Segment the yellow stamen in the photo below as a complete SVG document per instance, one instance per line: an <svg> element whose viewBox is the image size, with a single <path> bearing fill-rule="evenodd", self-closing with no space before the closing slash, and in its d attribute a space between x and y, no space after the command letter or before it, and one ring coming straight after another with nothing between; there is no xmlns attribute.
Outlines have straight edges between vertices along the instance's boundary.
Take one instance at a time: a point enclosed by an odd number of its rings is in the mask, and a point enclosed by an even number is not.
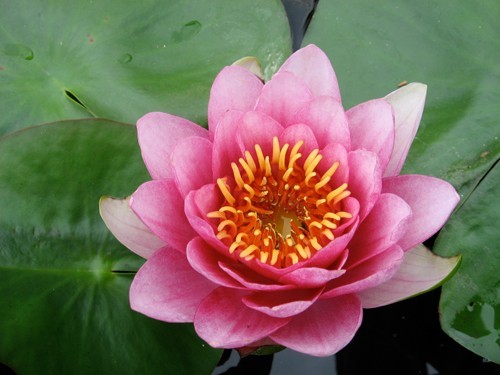
<svg viewBox="0 0 500 375"><path fill-rule="evenodd" d="M229 204L233 205L236 201L236 199L232 196L227 187L223 179L219 178L218 180L217 178L217 184L223 195Z"/></svg>

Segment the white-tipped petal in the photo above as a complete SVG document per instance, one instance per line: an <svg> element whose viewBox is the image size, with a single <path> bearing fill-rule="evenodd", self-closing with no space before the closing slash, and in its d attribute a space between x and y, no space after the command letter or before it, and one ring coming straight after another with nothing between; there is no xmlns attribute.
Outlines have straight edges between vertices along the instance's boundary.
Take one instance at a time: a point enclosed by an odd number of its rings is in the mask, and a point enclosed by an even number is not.
<svg viewBox="0 0 500 375"><path fill-rule="evenodd" d="M395 120L395 132L394 149L384 174L385 177L398 175L402 168L411 145L418 129L422 115L427 91L427 85L420 83L411 83L387 95L384 99L388 101L393 107Z"/></svg>
<svg viewBox="0 0 500 375"><path fill-rule="evenodd" d="M157 250L165 246L165 242L160 239L151 232L135 214L129 206L129 198L121 199L105 196L100 199L99 206L100 214L105 224L112 233L122 244L135 253L142 257L147 259Z"/></svg>
<svg viewBox="0 0 500 375"><path fill-rule="evenodd" d="M372 308L387 305L425 292L439 286L456 268L460 261L460 256L448 258L439 257L433 253L421 244L406 253L399 269L391 279L384 283L376 287L362 291L358 294L361 299L363 308Z"/></svg>

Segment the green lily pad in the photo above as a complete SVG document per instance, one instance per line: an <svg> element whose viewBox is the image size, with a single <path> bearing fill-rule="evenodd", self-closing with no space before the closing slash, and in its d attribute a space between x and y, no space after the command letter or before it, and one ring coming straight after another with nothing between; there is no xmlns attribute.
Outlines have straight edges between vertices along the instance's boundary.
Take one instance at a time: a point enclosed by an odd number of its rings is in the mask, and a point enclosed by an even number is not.
<svg viewBox="0 0 500 375"><path fill-rule="evenodd" d="M125 374L134 373L163 374L167 373L188 374L209 373L216 365L221 352L210 348L199 339L190 324L167 324L153 320L132 311L128 301L128 292L133 274L144 261L126 249L113 238L99 216L98 203L100 196L107 193L117 196L126 196L148 177L137 146L135 127L103 120L81 120L60 122L22 130L0 140L0 279L0 362L7 364L19 374Z"/></svg>
<svg viewBox="0 0 500 375"><path fill-rule="evenodd" d="M303 44L315 43L325 50L332 60L338 77L346 108L371 98L382 97L406 82L422 82L428 84L428 95L421 125L402 173L416 173L436 176L449 181L456 187L462 197L461 206L452 217L451 224L443 229L434 250L441 255L449 256L462 253L463 266L444 288L441 303L443 327L449 335L469 349L487 358L498 360L500 345L498 338L499 318L498 270L500 266L497 245L500 241L497 228L498 206L497 192L491 187L495 178L488 173L499 159L500 85L500 41L498 37L496 15L500 14L500 2L492 0L479 2L458 2L451 0L419 2L388 0L374 2L366 0L356 2L320 1Z"/></svg>
<svg viewBox="0 0 500 375"><path fill-rule="evenodd" d="M52 3L44 1L20 0L1 3L0 8L0 114L0 134L26 126L66 119L97 117L132 123L145 113L152 111L164 111L188 118L199 123L205 122L208 96L212 81L221 68L244 56L252 55L258 57L266 68L264 73L269 77L291 52L289 28L285 13L279 0L223 0L216 3L209 0L175 1L148 0L139 2L128 0L93 1L88 0Z"/></svg>
<svg viewBox="0 0 500 375"><path fill-rule="evenodd" d="M497 16L500 12L500 2L492 0L480 2L457 2L453 0L416 2L392 0L373 1L366 0L353 3L340 1L324 1L319 3L303 44L314 43L323 48L332 60L340 84L344 105L348 108L363 101L384 96L405 82L421 82L428 85L428 93L422 122L403 172L432 175L448 180L464 195L471 191L479 179L498 158L500 147L498 126L500 117L499 97L500 75L500 42L497 31Z"/></svg>
<svg viewBox="0 0 500 375"><path fill-rule="evenodd" d="M500 184L500 168L498 164L484 178L467 201L457 212L444 229L438 239L435 248L440 254L447 255L462 253L463 264L457 273L449 282L444 285L440 302L442 328L460 344L494 362L500 363L500 282L499 271L500 259L498 227L498 215L500 211L500 201L491 198L498 195L498 188Z"/></svg>

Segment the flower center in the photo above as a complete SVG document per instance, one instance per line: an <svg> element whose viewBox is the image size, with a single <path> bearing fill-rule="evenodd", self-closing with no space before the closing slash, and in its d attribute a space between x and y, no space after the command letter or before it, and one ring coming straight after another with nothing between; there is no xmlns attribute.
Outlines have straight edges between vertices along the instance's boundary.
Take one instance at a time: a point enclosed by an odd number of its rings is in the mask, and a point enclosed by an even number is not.
<svg viewBox="0 0 500 375"><path fill-rule="evenodd" d="M229 252L249 261L255 258L261 262L280 268L284 268L310 258L335 238L334 232L343 220L352 218L351 214L343 210L343 199L350 195L346 183L332 188L330 182L331 178L339 166L338 162L333 163L325 173L321 174L316 169L322 157L318 149L313 150L305 159L299 151L304 141L299 141L292 147L288 144L280 145L278 139L274 136L273 141L272 155L264 155L260 145L255 145L255 156L245 150L245 158L240 158L237 163L231 163L233 178L218 178L217 184L225 200L218 211L208 213L207 217L219 220L215 235L229 247Z"/></svg>

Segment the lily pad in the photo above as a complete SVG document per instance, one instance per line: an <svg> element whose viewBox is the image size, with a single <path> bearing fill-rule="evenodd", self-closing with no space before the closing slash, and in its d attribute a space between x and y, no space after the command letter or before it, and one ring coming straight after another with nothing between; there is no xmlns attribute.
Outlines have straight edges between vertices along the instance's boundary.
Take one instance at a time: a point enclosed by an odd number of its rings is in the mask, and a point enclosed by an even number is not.
<svg viewBox="0 0 500 375"><path fill-rule="evenodd" d="M223 0L216 3L210 0L172 1L151 0L143 1L120 0L100 1L85 0L69 2L49 3L45 1L20 0L11 2L3 2L0 6L0 110L0 134L26 126L66 119L97 117L132 123L145 113L152 111L163 111L186 117L198 123L205 123L208 96L212 81L221 68L244 56L252 55L258 57L266 68L264 73L269 77L290 53L291 44L287 19L280 0Z"/></svg>
<svg viewBox="0 0 500 375"><path fill-rule="evenodd" d="M448 334L467 348L487 358L498 360L500 345L498 338L499 316L498 271L500 264L497 245L500 241L497 226L499 208L497 202L498 191L492 188L497 177L488 173L499 159L500 85L500 43L497 30L497 16L500 12L500 3L493 0L478 2L457 2L452 0L407 2L388 0L374 2L365 0L352 3L338 1L320 2L305 38L304 44L315 43L324 49L333 61L343 94L344 105L348 108L357 103L376 97L381 97L407 82L422 82L428 84L428 95L421 125L402 173L416 173L436 176L449 181L456 187L462 198L461 205L452 217L450 224L442 230L434 249L438 254L448 256L462 254L463 266L452 280L445 284L441 301L442 325Z"/></svg>
<svg viewBox="0 0 500 375"><path fill-rule="evenodd" d="M491 198L498 195L498 188L500 184L500 168L498 163L479 184L465 204L461 207L442 232L434 249L444 256L461 252L463 261L462 266L451 280L443 286L440 303L442 328L460 344L494 362L500 363L500 282L499 271L500 259L498 225L498 215L500 211L500 201Z"/></svg>
<svg viewBox="0 0 500 375"><path fill-rule="evenodd" d="M148 177L137 146L135 127L103 120L81 120L55 123L23 130L0 140L0 263L0 362L8 365L18 374L87 374L92 373L115 374L139 373L158 374L208 373L215 367L221 351L210 348L199 339L190 324L167 324L150 319L132 311L128 301L128 289L134 273L144 261L116 241L106 228L98 213L98 200L105 193L124 197Z"/></svg>
<svg viewBox="0 0 500 375"><path fill-rule="evenodd" d="M403 172L432 175L448 180L465 196L472 190L477 182L498 158L500 152L499 131L500 108L498 104L500 97L498 89L500 85L500 40L498 36L496 15L500 14L500 2L493 0L477 2L457 2L453 0L406 2L395 0L370 1L364 0L353 3L340 1L324 1L319 3L308 30L303 45L314 43L324 49L331 59L335 68L346 108L366 100L384 96L406 82L421 82L428 85L428 93L421 126L411 149Z"/></svg>

